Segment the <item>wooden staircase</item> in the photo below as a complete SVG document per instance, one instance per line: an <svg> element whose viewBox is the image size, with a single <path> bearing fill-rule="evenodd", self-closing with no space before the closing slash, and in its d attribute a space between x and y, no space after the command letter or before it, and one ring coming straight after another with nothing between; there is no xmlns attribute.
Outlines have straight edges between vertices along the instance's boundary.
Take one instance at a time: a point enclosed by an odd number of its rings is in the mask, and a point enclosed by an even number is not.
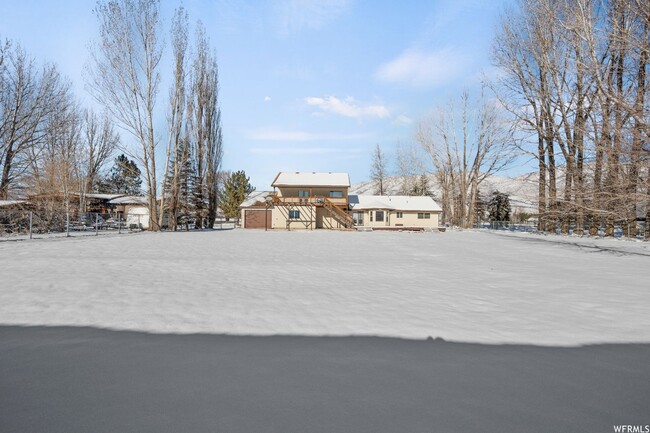
<svg viewBox="0 0 650 433"><path fill-rule="evenodd" d="M327 197L282 197L275 194L270 194L273 205L281 207L287 210L309 207L311 213L317 207L323 207L333 219L345 229L350 229L354 227L354 223L353 219L348 213L343 210ZM315 225L315 220L309 222L308 227L311 228ZM289 228L289 222L287 228Z"/></svg>
<svg viewBox="0 0 650 433"><path fill-rule="evenodd" d="M328 211L338 222L342 224L344 228L349 229L353 228L354 224L353 218L349 214L338 207L332 203L329 199L325 197L323 201L324 208L328 210Z"/></svg>

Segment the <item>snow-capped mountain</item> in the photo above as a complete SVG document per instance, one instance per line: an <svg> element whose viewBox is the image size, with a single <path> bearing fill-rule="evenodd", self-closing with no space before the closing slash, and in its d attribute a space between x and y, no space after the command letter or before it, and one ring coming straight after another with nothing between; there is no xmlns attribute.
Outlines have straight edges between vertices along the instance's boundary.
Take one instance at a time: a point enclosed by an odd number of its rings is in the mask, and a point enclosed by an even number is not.
<svg viewBox="0 0 650 433"><path fill-rule="evenodd" d="M533 213L537 211L538 186L537 178L538 174L533 172L515 177L508 177L492 175L486 178L480 187L481 195L488 200L491 194L496 191L503 192L509 194L510 198L511 207L521 212L528 212ZM366 194L370 195L376 193L376 184L372 181L366 181L352 185L348 193L360 195ZM398 176L387 178L384 185L384 194L391 195L398 195L405 178ZM427 175L429 189L435 198L441 197L441 189L434 175Z"/></svg>

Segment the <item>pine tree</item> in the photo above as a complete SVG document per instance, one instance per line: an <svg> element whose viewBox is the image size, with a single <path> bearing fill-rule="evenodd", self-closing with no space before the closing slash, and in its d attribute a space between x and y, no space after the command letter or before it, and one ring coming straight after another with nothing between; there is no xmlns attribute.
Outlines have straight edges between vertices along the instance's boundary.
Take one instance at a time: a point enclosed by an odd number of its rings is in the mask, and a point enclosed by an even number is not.
<svg viewBox="0 0 650 433"><path fill-rule="evenodd" d="M176 153L172 158L169 171L165 179L166 185L165 189L170 192L170 196L167 205L169 211L170 225L170 229L175 230L178 226L184 224L187 230L190 221L195 219L195 209L194 205L196 186L196 170L191 157L188 140L185 138L179 141L178 147Z"/></svg>
<svg viewBox="0 0 650 433"><path fill-rule="evenodd" d="M239 207L249 194L253 192L256 189L250 184L250 180L246 175L244 171L238 171L231 174L231 176L227 179L223 188L219 193L219 204L226 218L238 218L240 210Z"/></svg>
<svg viewBox="0 0 650 433"><path fill-rule="evenodd" d="M105 180L101 182L101 186L106 192L116 194L137 195L141 195L141 187L142 181L141 176L141 172L134 161L128 159L123 153L114 160L114 164Z"/></svg>
<svg viewBox="0 0 650 433"><path fill-rule="evenodd" d="M418 196L431 196L431 192L429 188L429 181L428 177L424 174L422 174L415 183L412 191L413 195Z"/></svg>
<svg viewBox="0 0 650 433"><path fill-rule="evenodd" d="M500 193L499 191L495 191L488 205L489 217L491 222L506 222L510 220L511 210L510 206L509 195L505 193Z"/></svg>
<svg viewBox="0 0 650 433"><path fill-rule="evenodd" d="M475 217L474 219L477 225L485 220L485 216L488 209L488 203L483 199L480 189L477 194L474 206Z"/></svg>

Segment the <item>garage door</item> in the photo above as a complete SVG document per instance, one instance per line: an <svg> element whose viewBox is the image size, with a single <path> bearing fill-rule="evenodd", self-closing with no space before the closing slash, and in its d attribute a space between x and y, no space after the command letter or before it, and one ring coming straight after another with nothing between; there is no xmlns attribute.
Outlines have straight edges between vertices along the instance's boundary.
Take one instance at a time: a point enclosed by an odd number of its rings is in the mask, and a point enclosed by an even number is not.
<svg viewBox="0 0 650 433"><path fill-rule="evenodd" d="M266 222L268 216L268 223L270 227L271 221L271 211L261 210L245 210L245 221L244 228L265 228Z"/></svg>

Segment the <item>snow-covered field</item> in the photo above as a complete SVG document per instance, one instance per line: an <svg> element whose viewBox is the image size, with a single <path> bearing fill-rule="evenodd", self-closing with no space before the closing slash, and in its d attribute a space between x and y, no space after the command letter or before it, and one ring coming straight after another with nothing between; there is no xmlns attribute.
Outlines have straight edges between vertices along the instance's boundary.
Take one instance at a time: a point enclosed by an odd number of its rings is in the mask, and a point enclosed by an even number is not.
<svg viewBox="0 0 650 433"><path fill-rule="evenodd" d="M431 336L457 341L493 343L522 343L546 345L574 345L605 342L650 342L650 244L642 242L470 231L439 233L371 233L312 231L252 231L240 230L205 232L152 233L0 243L0 324L41 325L72 325L171 333L343 335L375 335L422 339Z"/></svg>

